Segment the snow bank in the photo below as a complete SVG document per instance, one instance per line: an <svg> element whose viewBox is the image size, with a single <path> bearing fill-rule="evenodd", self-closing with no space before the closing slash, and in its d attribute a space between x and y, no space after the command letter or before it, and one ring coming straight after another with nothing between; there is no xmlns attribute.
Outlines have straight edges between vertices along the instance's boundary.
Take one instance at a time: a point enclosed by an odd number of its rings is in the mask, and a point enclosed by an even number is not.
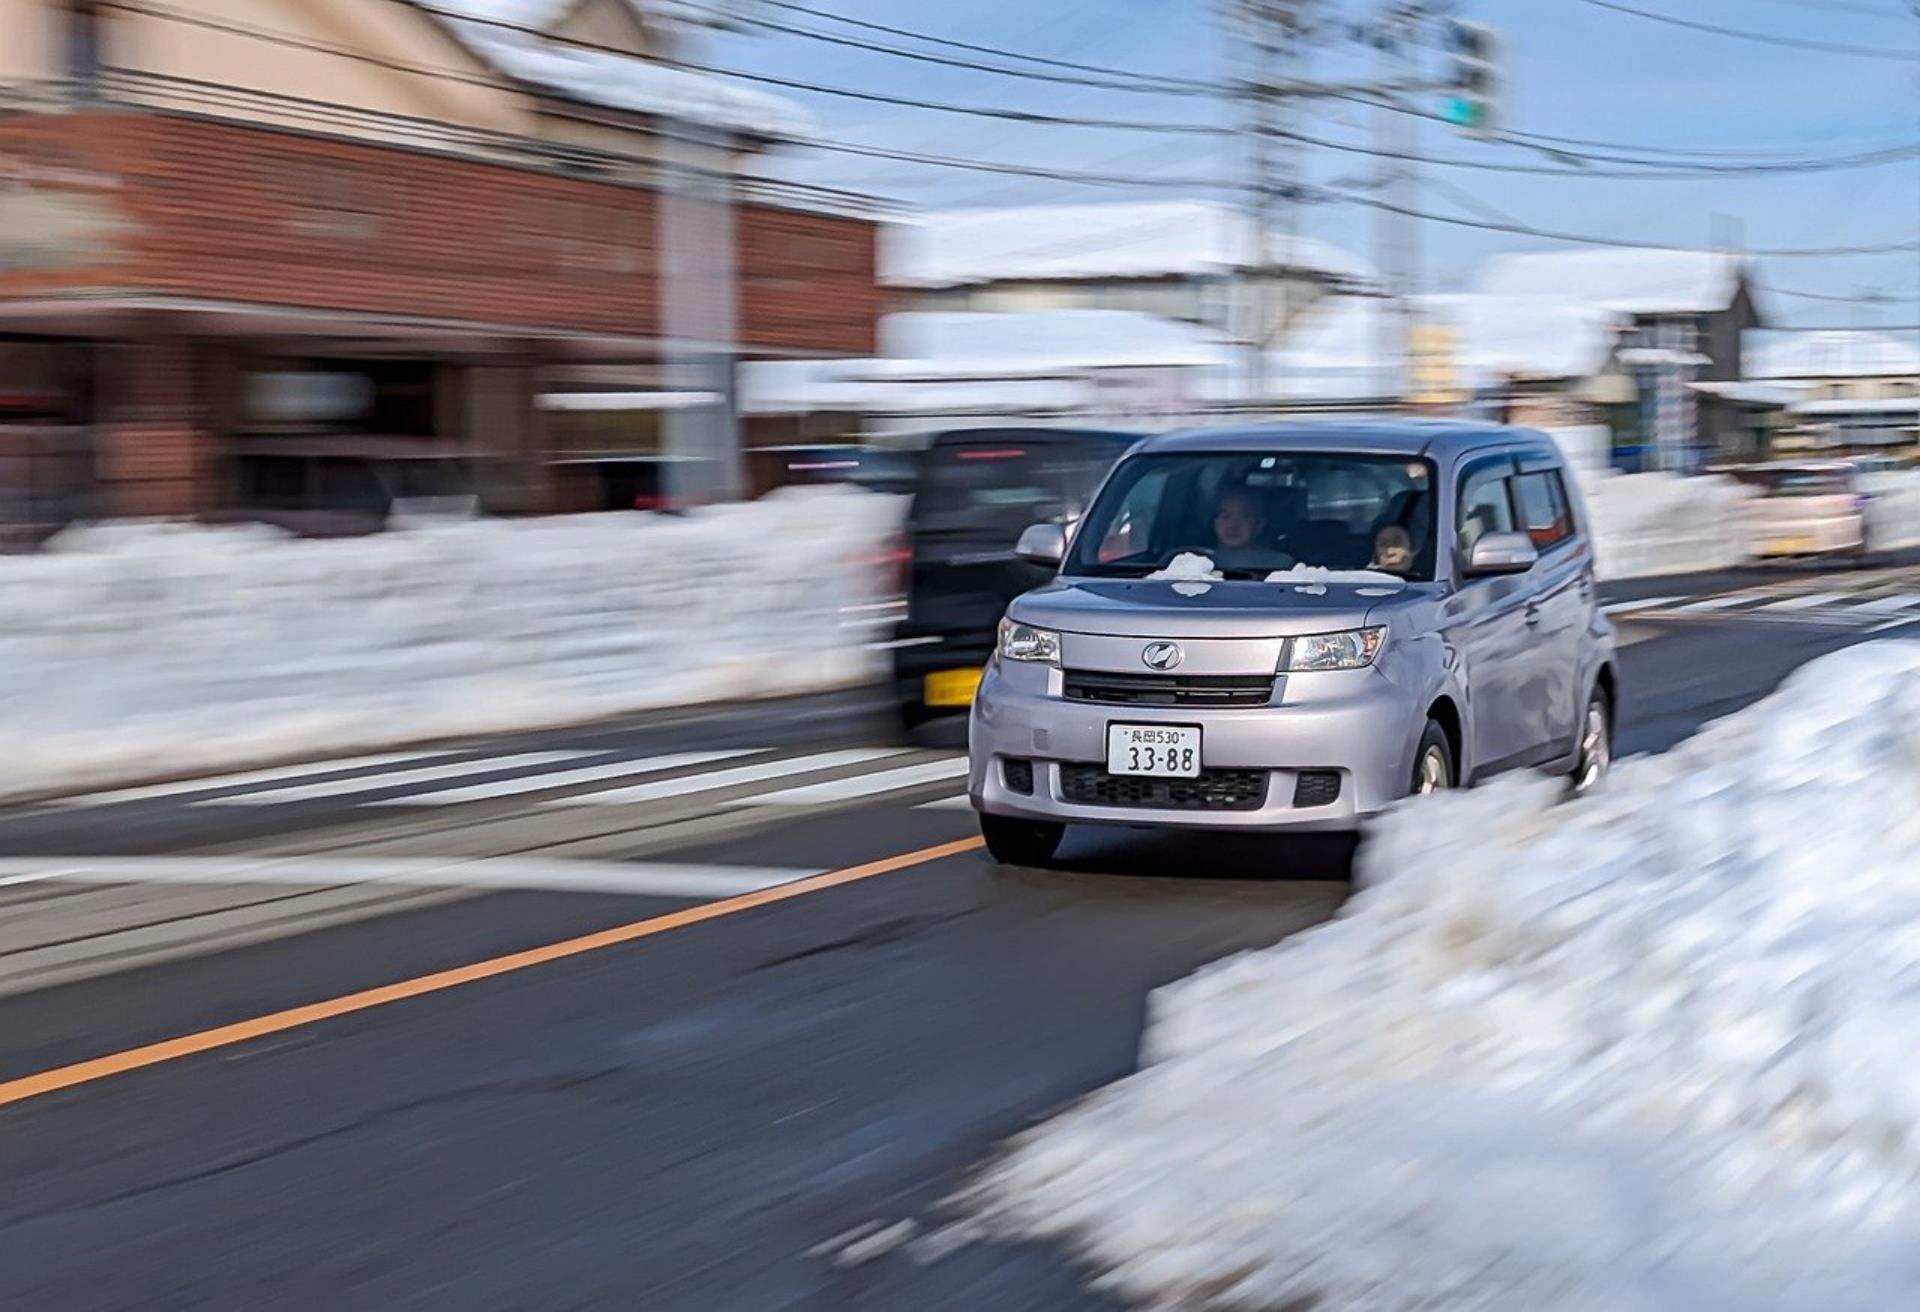
<svg viewBox="0 0 1920 1312"><path fill-rule="evenodd" d="M1596 567L1601 578L1627 578L1732 568L1748 561L1749 536L1742 507L1756 494L1730 479L1716 476L1685 477L1662 472L1629 474L1595 470L1579 476L1595 541Z"/></svg>
<svg viewBox="0 0 1920 1312"><path fill-rule="evenodd" d="M1870 496L1864 513L1868 544L1874 552L1907 548L1920 544L1920 476L1907 470L1862 475L1861 490Z"/></svg>
<svg viewBox="0 0 1920 1312"><path fill-rule="evenodd" d="M632 514L456 523L346 541L296 541L269 529L120 523L66 533L44 555L0 559L0 797L459 735L539 727L658 706L821 690L875 677L874 659L841 624L840 607L876 600L884 584L869 561L901 515L897 498L817 488L678 517Z"/></svg>
<svg viewBox="0 0 1920 1312"><path fill-rule="evenodd" d="M1858 646L1808 666L1777 694L1664 756L1628 762L1597 795L1560 807L1553 784L1524 780L1413 803L1390 816L1366 851L1360 890L1336 921L1267 950L1222 962L1154 996L1141 1071L1017 1141L970 1196L994 1230L1070 1241L1120 1290L1151 1305L1403 1309L1867 1312L1911 1305L1920 1281L1920 807L1920 643Z"/></svg>

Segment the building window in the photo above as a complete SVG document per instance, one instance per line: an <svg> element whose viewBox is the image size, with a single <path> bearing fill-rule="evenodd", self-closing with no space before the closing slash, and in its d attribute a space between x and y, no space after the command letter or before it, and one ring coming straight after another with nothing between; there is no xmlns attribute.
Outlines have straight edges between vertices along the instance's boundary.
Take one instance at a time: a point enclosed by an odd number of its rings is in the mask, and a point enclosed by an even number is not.
<svg viewBox="0 0 1920 1312"><path fill-rule="evenodd" d="M103 23L100 9L90 0L76 0L67 7L66 34L66 70L69 81L78 89L90 95L97 89L99 75L102 67Z"/></svg>

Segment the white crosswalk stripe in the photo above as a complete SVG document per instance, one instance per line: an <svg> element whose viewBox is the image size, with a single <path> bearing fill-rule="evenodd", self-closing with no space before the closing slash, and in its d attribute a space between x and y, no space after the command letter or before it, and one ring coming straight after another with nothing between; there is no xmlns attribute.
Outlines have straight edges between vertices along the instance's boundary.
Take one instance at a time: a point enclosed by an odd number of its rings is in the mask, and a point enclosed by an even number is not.
<svg viewBox="0 0 1920 1312"><path fill-rule="evenodd" d="M1658 598L1643 603L1621 603L1607 608L1610 614L1642 625L1663 620L1702 619L1725 623L1782 623L1862 629L1875 633L1920 621L1920 592L1891 588L1911 588L1914 580L1910 577L1865 576L1853 581L1830 576L1808 581L1799 592L1789 583L1774 583L1733 592L1685 600Z"/></svg>
<svg viewBox="0 0 1920 1312"><path fill-rule="evenodd" d="M1677 611L1692 613L1707 612L1749 605L1756 600L1751 594L1731 594L1699 599L1673 607Z"/></svg>
<svg viewBox="0 0 1920 1312"><path fill-rule="evenodd" d="M613 862L525 857L453 858L337 857L252 858L210 857L37 858L0 860L0 887L55 881L97 884L261 884L321 887L382 884L413 887L538 890L649 895L704 900L752 892L821 873L817 869L689 864L651 861Z"/></svg>
<svg viewBox="0 0 1920 1312"><path fill-rule="evenodd" d="M1920 593L1902 593L1894 595L1869 599L1858 604L1858 609L1877 615L1920 608Z"/></svg>
<svg viewBox="0 0 1920 1312"><path fill-rule="evenodd" d="M753 748L675 753L505 779L372 800L365 805L384 807L449 806L613 779L623 779L744 756Z"/></svg>
<svg viewBox="0 0 1920 1312"><path fill-rule="evenodd" d="M1848 600L1848 593L1823 592L1789 597L1764 602L1755 609L1774 611L1788 611L1811 610Z"/></svg>
<svg viewBox="0 0 1920 1312"><path fill-rule="evenodd" d="M233 805L260 806L333 797L524 767L552 764L579 759L594 753L580 751L549 751L523 753L464 761L381 774L270 789L192 803L197 806Z"/></svg>
<svg viewBox="0 0 1920 1312"><path fill-rule="evenodd" d="M47 805L60 808L87 808L168 797L261 783L275 782L394 764L440 758L451 753L444 751L388 753L305 763L82 794L51 800Z"/></svg>
<svg viewBox="0 0 1920 1312"><path fill-rule="evenodd" d="M649 802L739 786L815 771L866 763L903 754L902 749L849 749L788 758L551 800L543 804L550 807L625 805Z"/></svg>
<svg viewBox="0 0 1920 1312"><path fill-rule="evenodd" d="M771 747L749 746L607 759L605 750L555 750L449 760L453 752L384 754L252 771L61 799L58 805L80 807L178 796L181 806L263 808L332 798L348 808L444 808L559 790L571 792L526 803L544 808L632 806L725 791L741 793L719 804L732 808L745 806L800 807L839 803L962 778L968 769L964 756L925 757L903 765L898 758L915 756L913 749L880 747L845 748L727 763L772 753ZM833 780L793 782L796 776L855 770ZM967 803L962 794L939 800L961 810ZM586 757L599 757L587 764L572 764Z"/></svg>
<svg viewBox="0 0 1920 1312"><path fill-rule="evenodd" d="M968 764L965 758L929 762L873 774L861 775L739 799L732 806L773 806L804 807L849 800L961 776L967 772Z"/></svg>

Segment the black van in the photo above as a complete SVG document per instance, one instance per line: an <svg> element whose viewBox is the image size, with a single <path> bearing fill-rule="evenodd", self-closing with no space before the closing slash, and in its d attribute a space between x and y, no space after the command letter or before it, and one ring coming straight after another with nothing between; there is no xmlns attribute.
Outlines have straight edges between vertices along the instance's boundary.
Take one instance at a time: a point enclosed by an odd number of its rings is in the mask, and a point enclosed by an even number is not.
<svg viewBox="0 0 1920 1312"><path fill-rule="evenodd" d="M895 631L894 681L904 723L911 727L939 714L965 712L994 645L998 623L1013 598L1046 581L1052 571L1017 560L1012 551L1021 532L1032 523L1077 518L1103 476L1141 435L1106 431L1036 428L996 428L946 432L935 437L920 456L907 527L908 613Z"/></svg>

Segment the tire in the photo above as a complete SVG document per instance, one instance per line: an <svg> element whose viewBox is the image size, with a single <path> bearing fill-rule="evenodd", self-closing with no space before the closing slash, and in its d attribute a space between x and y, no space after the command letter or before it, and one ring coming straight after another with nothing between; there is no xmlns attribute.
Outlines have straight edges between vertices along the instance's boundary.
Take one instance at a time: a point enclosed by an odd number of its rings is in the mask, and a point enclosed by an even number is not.
<svg viewBox="0 0 1920 1312"><path fill-rule="evenodd" d="M1458 767L1453 748L1444 728L1437 720L1428 719L1416 752L1410 787L1410 795L1419 795L1452 789L1458 785Z"/></svg>
<svg viewBox="0 0 1920 1312"><path fill-rule="evenodd" d="M982 832L989 854L1000 864L1017 866L1044 867L1051 861L1062 840L1065 827L1063 823L1021 820L982 813L979 818Z"/></svg>
<svg viewBox="0 0 1920 1312"><path fill-rule="evenodd" d="M1596 686L1591 693L1581 719L1579 747L1570 780L1571 791L1576 795L1588 792L1603 779L1611 767L1613 730L1611 699L1604 686Z"/></svg>

